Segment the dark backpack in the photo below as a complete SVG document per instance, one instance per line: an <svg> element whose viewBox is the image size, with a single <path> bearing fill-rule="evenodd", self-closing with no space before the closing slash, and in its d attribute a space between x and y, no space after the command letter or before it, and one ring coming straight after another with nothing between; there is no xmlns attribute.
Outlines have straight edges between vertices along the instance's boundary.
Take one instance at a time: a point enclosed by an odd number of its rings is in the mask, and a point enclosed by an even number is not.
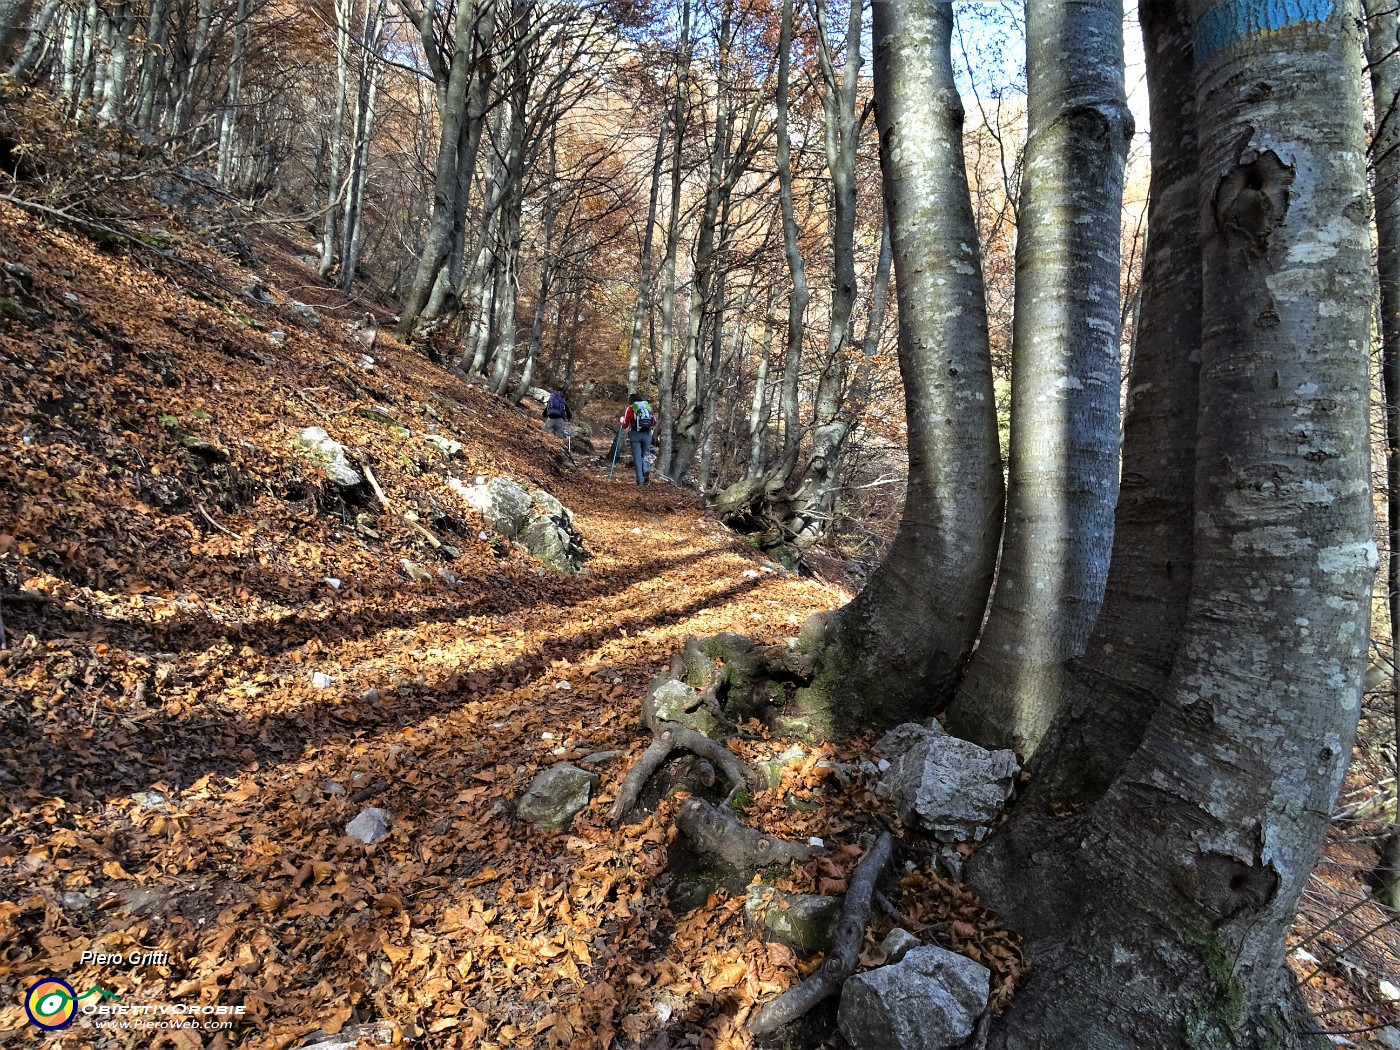
<svg viewBox="0 0 1400 1050"><path fill-rule="evenodd" d="M567 410L565 399L561 392L555 390L550 396L546 405L545 413L547 418L561 418L565 416Z"/></svg>
<svg viewBox="0 0 1400 1050"><path fill-rule="evenodd" d="M635 424L635 429L639 432L651 432L654 426L654 417L649 404L645 401L638 401L633 404Z"/></svg>

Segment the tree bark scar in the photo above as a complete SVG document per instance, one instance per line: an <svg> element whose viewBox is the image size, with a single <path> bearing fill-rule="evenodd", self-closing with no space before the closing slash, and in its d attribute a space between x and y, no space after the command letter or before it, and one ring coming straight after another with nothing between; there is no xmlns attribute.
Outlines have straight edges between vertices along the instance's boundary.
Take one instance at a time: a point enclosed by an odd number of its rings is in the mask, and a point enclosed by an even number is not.
<svg viewBox="0 0 1400 1050"><path fill-rule="evenodd" d="M1277 893L1281 884L1278 871L1271 862L1257 863L1246 863L1235 857L1213 852L1206 852L1201 855L1197 863L1200 902L1223 923L1244 911L1255 914L1264 909Z"/></svg>
<svg viewBox="0 0 1400 1050"><path fill-rule="evenodd" d="M1260 258L1266 254L1270 234L1284 223L1289 205L1289 192L1296 172L1269 149L1260 154L1247 148L1241 153L1236 167L1221 178L1215 194L1213 209L1217 227L1230 245L1240 251L1242 256Z"/></svg>

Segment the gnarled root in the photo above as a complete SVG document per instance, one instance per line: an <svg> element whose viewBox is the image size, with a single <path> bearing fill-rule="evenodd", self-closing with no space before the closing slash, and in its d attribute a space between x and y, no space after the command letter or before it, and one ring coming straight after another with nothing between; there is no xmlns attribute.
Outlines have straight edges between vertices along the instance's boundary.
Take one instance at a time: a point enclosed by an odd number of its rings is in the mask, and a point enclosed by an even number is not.
<svg viewBox="0 0 1400 1050"><path fill-rule="evenodd" d="M856 868L845 897L841 917L834 933L832 949L817 972L765 1005L750 1021L748 1027L756 1035L768 1034L801 1017L830 996L836 994L857 965L860 949L870 917L875 887L891 859L893 839L886 830Z"/></svg>
<svg viewBox="0 0 1400 1050"><path fill-rule="evenodd" d="M765 834L742 824L729 811L693 796L682 804L676 824L697 852L714 856L736 871L751 874L773 864L803 864L811 857L810 847Z"/></svg>
<svg viewBox="0 0 1400 1050"><path fill-rule="evenodd" d="M652 742L628 771L619 787L611 816L612 827L617 827L625 815L635 806L644 786L675 750L686 750L706 760L719 769L736 789L744 784L759 790L764 783L759 772L743 762L724 746L695 730L673 722L657 721Z"/></svg>

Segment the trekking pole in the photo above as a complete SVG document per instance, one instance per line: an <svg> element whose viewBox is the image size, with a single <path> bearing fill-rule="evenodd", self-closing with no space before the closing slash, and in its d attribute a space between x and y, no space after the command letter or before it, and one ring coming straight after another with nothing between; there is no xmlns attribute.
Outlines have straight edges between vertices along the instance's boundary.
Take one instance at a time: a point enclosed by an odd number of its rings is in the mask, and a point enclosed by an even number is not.
<svg viewBox="0 0 1400 1050"><path fill-rule="evenodd" d="M618 453L620 446L621 429L618 430L615 442L615 446L609 471L608 480L612 480Z"/></svg>
<svg viewBox="0 0 1400 1050"><path fill-rule="evenodd" d="M571 436L572 432L571 425L571 420L566 420L566 447L567 447L570 460L572 461L572 451Z"/></svg>

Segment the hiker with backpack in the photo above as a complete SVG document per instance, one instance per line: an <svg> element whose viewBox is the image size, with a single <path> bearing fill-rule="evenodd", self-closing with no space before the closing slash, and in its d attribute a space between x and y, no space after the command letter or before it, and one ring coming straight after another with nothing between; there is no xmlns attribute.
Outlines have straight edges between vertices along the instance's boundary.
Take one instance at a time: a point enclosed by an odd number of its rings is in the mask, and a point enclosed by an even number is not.
<svg viewBox="0 0 1400 1050"><path fill-rule="evenodd" d="M630 392L628 397L629 403L619 422L622 430L628 434L638 486L647 484L650 474L650 457L655 419L654 414L649 403L635 392Z"/></svg>
<svg viewBox="0 0 1400 1050"><path fill-rule="evenodd" d="M565 441L569 435L569 421L571 421L571 413L562 390L556 389L550 394L543 411L546 433Z"/></svg>

